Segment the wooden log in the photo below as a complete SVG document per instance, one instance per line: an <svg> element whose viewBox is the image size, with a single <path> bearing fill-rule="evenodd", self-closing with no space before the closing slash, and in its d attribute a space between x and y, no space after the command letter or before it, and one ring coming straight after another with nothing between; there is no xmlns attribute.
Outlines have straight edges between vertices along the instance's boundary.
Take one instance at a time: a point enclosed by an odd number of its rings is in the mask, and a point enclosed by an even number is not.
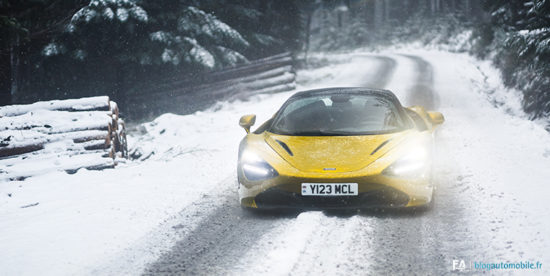
<svg viewBox="0 0 550 276"><path fill-rule="evenodd" d="M73 100L41 102L33 104L4 107L0 108L0 154L0 180L18 180L55 170L65 171L71 173L81 168L95 169L112 168L116 163L114 158L127 156L127 149L124 122L120 118L119 109L116 102L109 101L107 97L95 97Z"/></svg>
<svg viewBox="0 0 550 276"><path fill-rule="evenodd" d="M57 141L68 138L71 138L74 143L81 143L93 140L103 140L110 141L107 139L109 136L109 132L101 131L84 131L86 132L82 132L68 133L60 134L58 139ZM55 139L54 137L52 140Z"/></svg>
<svg viewBox="0 0 550 276"><path fill-rule="evenodd" d="M32 129L45 134L50 134L86 130L92 130L105 129L108 122L112 120L110 111L97 111L75 112L60 111L36 110L21 115L10 117L4 117L0 118L0 137L2 137L3 132L7 130L28 130Z"/></svg>
<svg viewBox="0 0 550 276"><path fill-rule="evenodd" d="M66 169L65 172L69 173L67 174L72 174L76 173L79 169L96 170L102 170L106 169L115 168L116 163L113 160L113 163L107 162L94 165L87 166L74 169Z"/></svg>
<svg viewBox="0 0 550 276"><path fill-rule="evenodd" d="M120 139L118 133L118 131L117 130L114 134L113 132L113 143L112 147L114 148L114 152L119 152L120 150Z"/></svg>
<svg viewBox="0 0 550 276"><path fill-rule="evenodd" d="M102 151L98 151L94 152L86 152L81 154L71 155L53 155L39 156L36 158L31 158L22 160L18 160L17 166L1 166L0 169L6 172L6 174L0 176L0 181L5 180L16 180L42 174L53 171L70 171L75 172L79 169L84 168L92 169L105 168L110 168L114 167L114 161L112 158L104 157L105 153Z"/></svg>
<svg viewBox="0 0 550 276"><path fill-rule="evenodd" d="M9 141L5 141L0 148L0 157L11 156L40 150L49 144L65 140L71 141L74 143L81 143L93 140L107 139L109 135L109 131L97 130L91 130L62 133L50 135L46 135L34 132L31 130L25 130L27 131L11 132L10 137L14 137ZM26 137L31 137L28 139L23 139Z"/></svg>
<svg viewBox="0 0 550 276"><path fill-rule="evenodd" d="M284 66L255 74L245 76L223 81L217 82L210 82L191 87L191 89L195 91L200 90L216 90L220 88L236 85L242 83L247 83L265 79L269 79L275 77L285 74L289 74L292 70L292 66Z"/></svg>
<svg viewBox="0 0 550 276"><path fill-rule="evenodd" d="M152 96L158 99L164 99L186 94L198 94L203 93L200 91L216 91L238 84L240 81L236 79L230 79L230 80L214 82L208 82L200 83L192 85L183 85L164 90L160 89L146 93L137 93L132 97L128 99L130 106L136 106L144 101L148 101Z"/></svg>
<svg viewBox="0 0 550 276"><path fill-rule="evenodd" d="M61 130L57 129L53 131L52 130L53 127L47 124L45 125L31 125L22 127L18 126L11 128L5 130L15 130L20 131L31 130L36 131L42 133L46 135L57 134L76 131L95 130L104 130L104 131L108 130L108 124L102 123L98 123L94 125L76 126L72 127L68 129ZM0 138L3 132L0 131Z"/></svg>
<svg viewBox="0 0 550 276"><path fill-rule="evenodd" d="M108 157L112 159L115 159L116 157L116 151L114 147L114 145L112 142L110 149L109 147Z"/></svg>
<svg viewBox="0 0 550 276"><path fill-rule="evenodd" d="M215 96L218 95L231 94L231 92L236 92L241 91L244 89L253 90L262 89L271 86L294 82L295 80L295 74L290 72L290 66L281 68L250 76L245 78L217 83L211 83L197 86L190 88L184 88L187 90L191 89L195 94L208 93Z"/></svg>
<svg viewBox="0 0 550 276"><path fill-rule="evenodd" d="M293 65L293 60L291 56L284 56L280 58L269 59L265 61L244 65L237 67L201 75L194 78L180 81L174 81L168 82L163 86L159 86L144 88L140 88L133 92L133 96L139 98L149 98L156 95L165 95L167 91L172 91L177 90L182 87L192 87L208 83L216 83L224 81L229 81L245 77L267 71L282 67ZM182 90L186 92L190 90Z"/></svg>
<svg viewBox="0 0 550 276"><path fill-rule="evenodd" d="M294 62L292 55L287 52L279 55L218 71L205 74L201 74L194 77L178 81L169 80L163 85L135 88L126 103L130 108L126 113L141 117L151 117L166 112L172 112L182 114L186 114L209 106L215 102L221 100L233 99L240 94L252 95L256 92L248 90L258 90L262 93L274 93L274 91L286 91L295 86L295 74L293 70ZM156 101L149 101L153 97ZM180 104L185 101L185 105Z"/></svg>
<svg viewBox="0 0 550 276"><path fill-rule="evenodd" d="M297 88L295 83L290 83L288 84L284 84L271 87L263 89L256 91L253 92L256 94L267 94L291 91Z"/></svg>
<svg viewBox="0 0 550 276"><path fill-rule="evenodd" d="M290 52L284 52L279 54L263 58L254 60L250 62L251 64L258 63L263 63L278 59L292 57L292 53Z"/></svg>
<svg viewBox="0 0 550 276"><path fill-rule="evenodd" d="M8 157L0 158L0 171L3 167L8 168L14 166L16 167L21 165L25 166L26 162L33 162L39 160L46 160L44 159L52 160L63 157L64 158L73 157L71 156L86 154L96 154L103 157L101 158L108 158L109 151L103 149L94 149L84 150L82 146L87 144L83 143L84 144L77 144L80 146L80 150L75 149L71 149L64 152L57 152L49 151L46 149ZM102 142L99 140L94 141L89 142Z"/></svg>
<svg viewBox="0 0 550 276"><path fill-rule="evenodd" d="M240 84L218 90L211 94L218 98L231 101L237 99L245 100L249 97L256 94L271 93L279 92L288 91L295 89L295 75L291 73L285 73L285 74L268 79L263 79L243 84Z"/></svg>
<svg viewBox="0 0 550 276"><path fill-rule="evenodd" d="M283 66L290 65L293 63L293 59L290 57L286 57L284 58L278 59L264 63L255 64L247 65L240 67L232 69L212 73L203 77L203 81L217 81L227 79L231 79L266 71Z"/></svg>
<svg viewBox="0 0 550 276"><path fill-rule="evenodd" d="M295 82L296 76L293 74L289 73L285 73L285 74L268 79L263 79L248 83L245 86L245 90L249 90L255 91L260 90L271 87L293 83Z"/></svg>
<svg viewBox="0 0 550 276"><path fill-rule="evenodd" d="M263 72L258 74L252 75L248 77L242 78L239 80L242 82L249 82L276 77L284 74L292 72L292 66L288 65L290 66L285 66Z"/></svg>
<svg viewBox="0 0 550 276"><path fill-rule="evenodd" d="M105 150L110 148L111 146L109 142L104 139L100 139L102 140L92 140L81 143L84 150Z"/></svg>
<svg viewBox="0 0 550 276"><path fill-rule="evenodd" d="M122 157L127 159L128 157L128 148L126 134L125 124L123 120L121 119L119 119L119 125L120 127L118 131L119 143L120 151L122 155Z"/></svg>
<svg viewBox="0 0 550 276"><path fill-rule="evenodd" d="M43 144L31 144L27 145L24 145L16 147L12 147L8 148L4 147L0 148L0 157L13 156L40 150L43 149Z"/></svg>
<svg viewBox="0 0 550 276"><path fill-rule="evenodd" d="M237 99L242 100L246 100L255 95L266 94L276 93L290 91L296 89L296 84L294 83L290 83L288 84L284 84L266 88L258 90L253 90L234 95L230 100L235 100Z"/></svg>
<svg viewBox="0 0 550 276"><path fill-rule="evenodd" d="M117 120L119 119L119 109L117 103L113 101L109 101L109 103L111 114L112 114L114 119Z"/></svg>
<svg viewBox="0 0 550 276"><path fill-rule="evenodd" d="M257 74L241 79L221 82L204 84L193 87L182 87L173 91L168 95L161 96L156 102L150 102L144 103L145 98L141 99L142 102L138 103L139 97L134 97L129 100L129 106L133 106L132 111L144 110L153 111L159 108L165 112L186 113L186 110L198 110L202 107L192 107L196 104L208 102L214 102L220 100L231 100L237 98L246 98L237 96L236 95L244 93L248 96L253 95L249 90L261 90L266 89L270 86L284 85L286 83L290 83L295 81L295 74L290 71L292 67L288 66ZM285 91L289 91L288 87L283 89L280 87L274 90ZM180 105L181 102L186 102L185 106ZM275 77L269 78L271 76Z"/></svg>
<svg viewBox="0 0 550 276"><path fill-rule="evenodd" d="M0 117L9 117L21 115L36 110L46 110L69 111L110 111L109 102L109 98L106 96L99 96L97 97L90 97L78 99L58 100L38 102L32 104L22 105L13 105L0 107Z"/></svg>
<svg viewBox="0 0 550 276"><path fill-rule="evenodd" d="M221 70L199 75L193 78L179 81L173 81L167 82L167 86L160 90L170 90L171 88L183 86L193 86L201 83L210 82L215 82L234 79L244 77L284 66L291 65L293 64L292 56L288 53L253 61L246 64L240 65L234 67L226 68Z"/></svg>

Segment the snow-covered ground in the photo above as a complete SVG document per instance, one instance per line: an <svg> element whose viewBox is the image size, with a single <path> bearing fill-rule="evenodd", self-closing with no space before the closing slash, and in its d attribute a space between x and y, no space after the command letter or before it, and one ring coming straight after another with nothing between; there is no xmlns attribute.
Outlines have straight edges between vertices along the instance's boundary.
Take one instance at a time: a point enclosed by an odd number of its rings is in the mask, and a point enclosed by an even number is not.
<svg viewBox="0 0 550 276"><path fill-rule="evenodd" d="M129 146L142 154L143 161L129 162L111 170L97 171L81 170L73 175L57 172L18 181L0 183L0 268L4 275L67 274L137 274L179 242L196 233L220 206L237 207L235 170L238 143L245 133L237 124L240 115L255 113L259 123L267 120L293 92L270 95L261 95L244 102L222 103L208 110L185 116L165 114L139 128L144 134L137 132L129 137ZM538 261L550 266L550 257L545 249L550 248L550 213L544 202L550 194L550 136L541 125L528 120L520 108L519 93L504 89L497 71L487 63L478 61L466 55L430 50L398 49L391 52L324 55L330 65L298 72L300 84L299 90L330 86L358 86L374 84L391 89L406 105L419 79L428 73L426 68L421 69L413 56L426 62L433 78L427 80L437 96L434 104L447 120L438 133L440 195L433 206L448 213L435 212L436 216L405 217L407 221L422 222L420 232L442 234L436 238L421 235L421 239L450 249L440 256L425 261L448 272L453 259L492 262ZM416 257L402 260L402 264L384 264L380 257L379 231L401 224L400 217L389 219L375 215L343 217L317 212L306 212L293 217L284 217L271 224L256 238L247 240L246 249L224 270L210 270L213 274L290 273L369 274L383 266L409 267L410 271L418 273L429 264L418 264ZM399 245L390 243L384 250L400 250ZM403 236L386 236L390 240L403 241ZM243 217L243 223L264 219ZM462 228L444 228L457 222ZM335 239L328 239L336 231L342 234ZM476 250L468 251L472 244L477 244ZM310 238L315 231L317 238Z"/></svg>

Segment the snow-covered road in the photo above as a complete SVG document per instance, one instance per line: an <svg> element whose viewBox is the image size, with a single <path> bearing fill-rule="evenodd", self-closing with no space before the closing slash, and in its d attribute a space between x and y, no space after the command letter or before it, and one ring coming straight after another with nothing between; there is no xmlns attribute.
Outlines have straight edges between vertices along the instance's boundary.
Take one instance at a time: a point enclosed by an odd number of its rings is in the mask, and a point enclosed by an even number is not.
<svg viewBox="0 0 550 276"><path fill-rule="evenodd" d="M526 262L543 263L543 269L531 272L544 274L550 264L550 212L544 203L550 195L550 135L537 123L527 120L520 108L518 93L504 89L495 69L466 55L435 51L400 49L391 52L339 54L315 57L328 66L298 72L301 89L334 86L360 86L383 87L394 91L404 104L423 104L442 112L447 120L437 134L436 194L434 207L426 212L381 211L343 212L301 212L256 214L243 211L238 205L236 191L236 164L237 146L244 133L237 123L241 114L256 113L260 122L267 120L293 92L258 96L246 102L223 103L206 111L184 116L166 114L141 127L145 134L132 136L129 142L138 146L144 160L101 172L83 170L73 175L54 173L20 182L0 183L0 268L8 274L155 274L246 275L257 273L284 275L451 274L453 260L464 260L469 267L475 263ZM466 273L479 274L479 270L467 267ZM508 270L499 272L522 274L526 271ZM19 208L37 202L35 207Z"/></svg>

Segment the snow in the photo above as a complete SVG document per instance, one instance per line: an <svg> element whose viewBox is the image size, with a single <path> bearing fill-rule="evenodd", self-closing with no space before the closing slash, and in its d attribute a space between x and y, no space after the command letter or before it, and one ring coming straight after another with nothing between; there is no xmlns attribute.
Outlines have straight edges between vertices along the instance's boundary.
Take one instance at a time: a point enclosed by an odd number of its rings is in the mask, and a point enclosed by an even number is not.
<svg viewBox="0 0 550 276"><path fill-rule="evenodd" d="M192 47L188 54L189 54L192 59L196 62L208 68L213 68L215 65L215 60L212 54L200 45L198 41L192 38L187 37L183 39L185 40L185 41L192 45Z"/></svg>
<svg viewBox="0 0 550 276"><path fill-rule="evenodd" d="M87 54L84 50L80 49L78 49L73 52L73 57L78 60L82 61L86 58Z"/></svg>
<svg viewBox="0 0 550 276"><path fill-rule="evenodd" d="M83 20L86 22L89 22L97 16L97 12L93 10L86 7L85 7L81 9L74 14L71 20L71 23L72 23ZM75 25L70 24L70 26L74 26Z"/></svg>
<svg viewBox="0 0 550 276"><path fill-rule="evenodd" d="M368 271L368 263L362 263L360 269L350 259L340 258L354 245L354 228L360 227L363 233L372 233L372 229L357 217L346 218L330 217L320 212L307 212L299 214L293 223L287 222L262 235L261 239L244 255L236 266L234 275L242 274L244 270L251 275L313 275L347 275L342 271ZM375 253L370 250L369 246L363 245L362 255L368 256ZM338 229L338 236L334 233L333 229Z"/></svg>
<svg viewBox="0 0 550 276"><path fill-rule="evenodd" d="M189 54L193 57L195 61L208 68L214 68L215 64L215 59L213 55L204 48L197 44L190 50Z"/></svg>
<svg viewBox="0 0 550 276"><path fill-rule="evenodd" d="M4 134L2 129L34 130L38 133L50 134L91 129L96 129L107 126L112 120L109 111L92 111L80 112L58 111L53 111L41 109L39 109L17 116L0 118L0 133ZM23 134L12 133L16 138ZM28 136L20 138L29 138Z"/></svg>
<svg viewBox="0 0 550 276"><path fill-rule="evenodd" d="M167 45L171 45L169 44L171 41L171 36L169 33L162 31L158 31L150 34L150 38L152 41L156 41L166 43Z"/></svg>
<svg viewBox="0 0 550 276"><path fill-rule="evenodd" d="M71 171L79 168L86 167L88 168L98 166L102 167L109 166L114 166L114 160L106 155L105 157L105 152L101 151L91 152L69 156L65 155L41 153L40 158L25 160L18 159L16 164L12 166L13 160L4 166L6 162L0 161L1 165L2 171L6 173L9 178L13 178L33 176L42 175L57 171L63 172L68 170ZM55 148L49 148L44 152L55 152ZM67 145L60 145L59 147L65 150L67 149ZM5 177L0 175L0 181L5 181ZM55 147L55 145L48 145L51 147Z"/></svg>
<svg viewBox="0 0 550 276"><path fill-rule="evenodd" d="M169 231L173 225L183 224L188 234L236 185L235 172L238 143L245 133L237 124L240 115L256 113L258 123L268 119L293 92L256 96L248 100L219 104L205 111L183 116L166 113L151 122L138 126L146 134L129 136L129 145L142 156L140 161L130 161L111 170L97 171L80 170L72 175L56 172L30 178L23 181L0 182L0 266L6 275L61 274L137 274L181 237ZM357 86L380 77L375 72L385 64L375 56L389 57L397 63L386 86L393 91L406 103L405 92L418 76L412 60L403 55L414 55L424 59L433 67L433 87L439 97L437 109L445 115L446 121L439 131L437 140L443 149L441 166L446 178L455 180L465 188L457 197L466 208L468 227L477 233L488 249L487 261L504 261L533 260L548 264L550 260L546 251L550 246L550 214L545 204L550 188L547 184L550 177L550 136L541 125L528 119L521 109L519 92L504 88L498 71L488 63L476 60L467 55L408 47L377 53L347 53L313 56L329 65L298 72L298 90L331 86ZM370 247L371 240L356 240L350 231L358 228L372 234L371 226L377 218L331 217L319 212L306 212L291 220L286 220L264 234L235 266L234 274L268 273L276 275L309 274L313 271L333 275L344 269L349 272L366 272L372 264L368 262L359 265L352 259L334 259L352 247L360 247L364 256L377 256ZM338 239L321 243L317 240L307 240L313 231L328 237L333 229L346 229ZM295 264L310 262L312 256L319 259L313 265L303 268ZM11 112L25 112L21 107ZM20 207L40 203L27 209Z"/></svg>
<svg viewBox="0 0 550 276"><path fill-rule="evenodd" d="M115 19L114 18L114 14L113 10L109 7L105 8L103 12L103 16L109 20Z"/></svg>
<svg viewBox="0 0 550 276"><path fill-rule="evenodd" d="M550 176L550 159L544 156L550 144L550 136L543 126L528 120L521 110L519 93L505 90L498 73L485 62L480 63L467 55L452 55L442 52L418 52L433 65L440 77L436 78L435 89L440 92L441 102L441 110L446 117L449 127L442 128L441 135L451 147L446 155L451 159L450 163L458 167L461 175L468 178L467 184L477 191L472 193L472 205L476 202L478 206L471 217L482 216L481 220L472 220L475 228L488 235L481 240L489 241L495 251L513 243L513 250L508 250L508 256L495 256L510 261L525 259L546 263L550 262L546 249L550 247L549 223L550 213L544 203L550 193L547 180ZM492 101L487 101L488 97L500 101L496 108ZM493 227L498 227L499 231L491 231ZM484 87L479 87L480 83L484 83Z"/></svg>
<svg viewBox="0 0 550 276"><path fill-rule="evenodd" d="M246 57L245 57L241 54L231 49L221 46L216 46L217 50L222 54L223 58L224 61L229 65L235 65L239 63L240 62L247 61Z"/></svg>
<svg viewBox="0 0 550 276"><path fill-rule="evenodd" d="M92 146L105 148L106 141L109 136L108 127L113 121L113 110L117 110L116 103L110 102L106 96L88 98L39 102L33 104L5 106L0 108L0 127L1 150L6 152L17 148L28 147L35 151L14 156L8 156L0 159L0 182L48 173L55 170L70 171L80 168L78 166L99 167L111 166L114 164L112 159L102 157L109 154L105 151L86 151L87 147ZM93 109L105 111L86 111ZM74 110L72 112L62 110Z"/></svg>
<svg viewBox="0 0 550 276"><path fill-rule="evenodd" d="M42 52L44 56L53 56L61 54L63 51L63 47L60 45L56 43L52 42L52 43L47 44L44 48Z"/></svg>
<svg viewBox="0 0 550 276"><path fill-rule="evenodd" d="M137 21L143 22L147 22L149 18L147 12L140 6L136 5L135 1L123 0L92 0L88 5L78 10L73 16L70 24L67 25L67 32L73 32L76 28L76 24L80 22L88 23L99 17L108 21L112 21L115 17L116 12L116 18L121 22L126 22L130 16Z"/></svg>
<svg viewBox="0 0 550 276"><path fill-rule="evenodd" d="M180 61L178 56L172 50L165 48L161 56L163 62L167 63L170 62L174 64L175 65L179 64Z"/></svg>
<svg viewBox="0 0 550 276"><path fill-rule="evenodd" d="M549 28L538 28L540 29L528 30L522 30L518 31L518 34L525 37L526 38L531 37L535 37L541 34L545 33L549 31Z"/></svg>
<svg viewBox="0 0 550 276"><path fill-rule="evenodd" d="M300 214L297 218L295 223L286 227L278 227L269 232L264 234L261 240L242 258L243 262L238 265L238 271L246 271L256 275L260 275L268 273L271 275L289 275L293 270L293 266L296 259L299 259L301 249L307 245L308 237L314 233L324 218L321 212L310 212ZM272 240L280 240L284 241L274 250L268 251L262 251ZM257 259L259 263L247 262L252 259Z"/></svg>
<svg viewBox="0 0 550 276"><path fill-rule="evenodd" d="M116 13L119 20L119 21L124 22L128 19L129 16L128 11L126 8L117 8Z"/></svg>
<svg viewBox="0 0 550 276"><path fill-rule="evenodd" d="M4 106L0 107L0 117L9 116L15 116L20 115L36 110L40 109L51 110L72 109L79 110L88 110L105 106L109 104L109 98L106 96L99 96L95 97L90 97L78 99L60 100L56 100L39 102L31 104L23 105L14 105Z"/></svg>
<svg viewBox="0 0 550 276"><path fill-rule="evenodd" d="M142 8L138 6L135 6L130 9L130 11L131 15L137 20L143 22L147 22L148 20L148 16L146 11Z"/></svg>
<svg viewBox="0 0 550 276"><path fill-rule="evenodd" d="M227 36L231 37L233 40L237 41L246 47L250 44L242 37L240 33L223 22L217 19L214 15L206 13L194 7L191 6L187 8L193 15L203 19L201 26L203 33L217 39L220 39L220 37Z"/></svg>
<svg viewBox="0 0 550 276"><path fill-rule="evenodd" d="M339 12L348 12L349 10L349 8L345 5L342 5L338 6L335 10Z"/></svg>

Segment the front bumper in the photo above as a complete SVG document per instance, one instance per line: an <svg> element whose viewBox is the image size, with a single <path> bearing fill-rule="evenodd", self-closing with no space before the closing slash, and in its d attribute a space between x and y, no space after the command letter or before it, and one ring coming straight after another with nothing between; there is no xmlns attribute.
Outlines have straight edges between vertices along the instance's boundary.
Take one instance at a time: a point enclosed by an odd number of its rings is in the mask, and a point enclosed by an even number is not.
<svg viewBox="0 0 550 276"><path fill-rule="evenodd" d="M407 180L391 178L381 175L346 178L307 178L291 177L282 175L269 180L257 182L249 182L240 174L239 179L239 193L241 205L245 207L268 209L290 208L309 209L337 209L383 207L408 207L425 205L431 201L433 189L428 179ZM358 196L301 196L301 183L358 183Z"/></svg>

